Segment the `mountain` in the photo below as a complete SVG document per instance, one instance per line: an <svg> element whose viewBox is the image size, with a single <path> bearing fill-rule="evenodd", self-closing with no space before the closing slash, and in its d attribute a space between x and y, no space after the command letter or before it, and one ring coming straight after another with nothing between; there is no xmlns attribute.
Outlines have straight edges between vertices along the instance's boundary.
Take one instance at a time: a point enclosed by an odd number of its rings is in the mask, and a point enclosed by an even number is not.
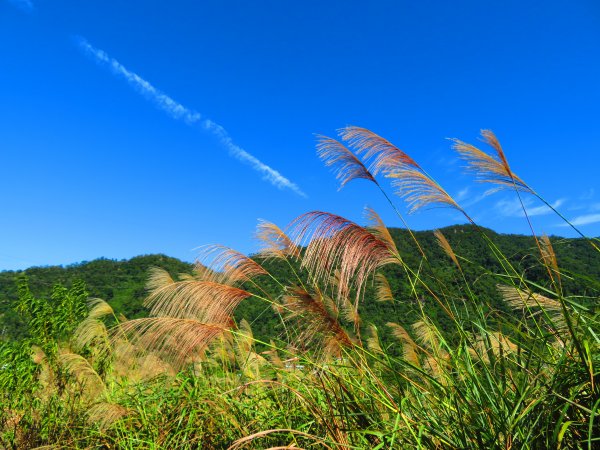
<svg viewBox="0 0 600 450"><path fill-rule="evenodd" d="M142 306L145 295L145 283L150 267L161 267L173 275L192 272L193 265L165 255L160 254L139 256L126 260L99 259L66 266L33 267L22 271L0 271L0 338L17 337L23 335L23 329L11 306L17 297L16 280L27 275L32 293L37 296L49 296L53 286L60 283L68 287L75 280L84 280L91 297L99 297L109 302L117 312L129 318L143 317L148 311ZM535 241L531 236L500 234L488 229L481 230L469 225L449 226L441 230L458 256L466 278L471 281L478 299L490 305L490 309L500 313L508 313L497 292L496 285L501 282L502 268L481 235L482 231L493 241L512 264L520 270L525 278L538 283L547 283L548 275L538 262L539 254ZM407 323L416 320L418 310L425 305L432 319L438 318L443 328L445 318L439 307L425 291L419 293L423 303L417 301L400 266L390 266L383 269L397 301L393 303L372 301L375 294L372 282L368 287L361 305L362 323L373 323L380 327L390 320ZM600 255L586 240L551 237L561 271L565 292L596 297L600 288ZM422 269L425 277L428 272L445 287L441 295L457 300L466 296L459 288L458 272L450 259L439 246L432 231L413 232L428 256L428 267ZM242 303L236 312L237 319L246 318L252 325L256 338L267 341L280 330L280 322L267 303L256 299L248 299ZM408 231L391 227L390 232L405 262L413 268L419 267L420 255ZM283 280L293 280L290 268L277 260L262 261L266 269L276 278ZM272 279L265 277L260 284L273 296L280 295L280 290ZM586 283L577 282L582 277L586 279Z"/></svg>

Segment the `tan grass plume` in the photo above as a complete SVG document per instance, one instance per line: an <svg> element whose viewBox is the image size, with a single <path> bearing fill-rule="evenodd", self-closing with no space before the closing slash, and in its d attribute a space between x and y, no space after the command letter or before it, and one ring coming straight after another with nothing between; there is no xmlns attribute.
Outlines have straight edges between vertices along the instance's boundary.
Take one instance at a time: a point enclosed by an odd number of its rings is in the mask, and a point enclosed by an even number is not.
<svg viewBox="0 0 600 450"><path fill-rule="evenodd" d="M375 280L376 294L375 299L380 302L386 302L388 301L393 302L394 298L391 287L387 278L383 273L377 273L375 276Z"/></svg>
<svg viewBox="0 0 600 450"><path fill-rule="evenodd" d="M556 276L556 280L560 284L561 278L556 255L550 239L545 233L540 239L540 246L542 261L549 269L552 277Z"/></svg>
<svg viewBox="0 0 600 450"><path fill-rule="evenodd" d="M161 358L179 367L187 363L200 360L211 341L225 331L223 327L201 323L197 320L169 317L154 317L130 320L119 326L121 334L126 335L134 348L144 353L149 352L154 352Z"/></svg>
<svg viewBox="0 0 600 450"><path fill-rule="evenodd" d="M508 188L515 188L525 191L531 192L531 189L526 185L524 181L515 174L510 167L504 152L495 134L490 130L481 130L482 140L494 149L496 155L491 155L470 144L457 139L452 139L454 149L467 164L467 169L475 173L479 182L490 183L497 185L497 189Z"/></svg>
<svg viewBox="0 0 600 450"><path fill-rule="evenodd" d="M340 184L340 190L349 182L355 179L364 179L378 184L373 176L356 156L342 144L336 140L322 135L317 135L317 153L319 157L328 167L332 167L337 179Z"/></svg>
<svg viewBox="0 0 600 450"><path fill-rule="evenodd" d="M517 309L536 308L536 307L543 308L550 311L561 311L562 309L560 302L536 293L527 292L512 286L502 285L498 285L497 287L506 303L513 309Z"/></svg>
<svg viewBox="0 0 600 450"><path fill-rule="evenodd" d="M266 257L283 258L289 256L296 258L300 256L300 252L298 248L288 236L276 225L270 222L260 220L256 231L255 235L261 244L260 255Z"/></svg>
<svg viewBox="0 0 600 450"><path fill-rule="evenodd" d="M251 296L249 292L235 287L210 281L183 280L167 284L150 291L149 295L144 304L149 307L152 315L156 316L198 320L200 322L225 326L229 323L230 317L234 310L242 300Z"/></svg>
<svg viewBox="0 0 600 450"><path fill-rule="evenodd" d="M387 177L392 178L392 184L396 189L396 193L406 201L410 214L422 208L430 206L444 206L453 208L464 214L464 212L452 197L426 173L415 167L405 166L388 174Z"/></svg>
<svg viewBox="0 0 600 450"><path fill-rule="evenodd" d="M85 387L88 395L95 397L105 390L105 386L102 379L87 360L83 356L70 352L66 352L59 355L59 361L62 367L75 376Z"/></svg>
<svg viewBox="0 0 600 450"><path fill-rule="evenodd" d="M90 298L88 301L88 318L93 319L99 319L108 316L114 315L113 308L105 301L99 298Z"/></svg>
<svg viewBox="0 0 600 450"><path fill-rule="evenodd" d="M388 229L381 218L374 209L365 206L364 215L368 222L367 229L376 237L387 245L391 253L395 255L400 260L400 256L396 244L391 235Z"/></svg>
<svg viewBox="0 0 600 450"><path fill-rule="evenodd" d="M407 154L395 146L387 140L367 129L355 126L348 126L337 131L344 142L347 142L357 153L362 155L367 162L370 171L375 176L381 172L385 174L395 171L405 166L419 167L417 163Z"/></svg>
<svg viewBox="0 0 600 450"><path fill-rule="evenodd" d="M439 229L434 231L434 235L439 245L446 254L453 262L460 270L461 268L460 264L450 244L447 240L443 233Z"/></svg>
<svg viewBox="0 0 600 450"><path fill-rule="evenodd" d="M88 423L99 427L102 432L106 430L119 420L132 414L132 411L120 405L107 402L100 402L91 406L87 411L88 417Z"/></svg>
<svg viewBox="0 0 600 450"><path fill-rule="evenodd" d="M306 348L311 346L321 350L327 356L340 356L343 347L353 346L353 340L340 324L337 318L332 315L319 295L312 295L303 289L298 287L289 288L283 299L286 320L291 321L296 320L298 333L297 339L299 347Z"/></svg>
<svg viewBox="0 0 600 450"><path fill-rule="evenodd" d="M208 281L215 281L220 283L229 284L243 283L257 276L267 274L267 271L255 261L239 252L230 248L220 245L207 245L199 248L199 253L196 262L196 266L200 266L199 269L207 268L211 270L204 269L204 273L208 278L204 278Z"/></svg>
<svg viewBox="0 0 600 450"><path fill-rule="evenodd" d="M369 330L367 340L367 348L373 353L378 354L382 354L384 353L381 346L378 332L377 327L373 324L369 324L368 329Z"/></svg>
<svg viewBox="0 0 600 450"><path fill-rule="evenodd" d="M401 342L403 350L403 356L406 361L419 368L420 363L417 351L419 350L417 345L405 328L398 324L393 322L389 322L385 325L390 329L393 336Z"/></svg>
<svg viewBox="0 0 600 450"><path fill-rule="evenodd" d="M367 280L376 270L384 265L398 262L390 250L389 245L364 228L342 217L325 212L315 211L301 215L290 224L290 235L297 245L306 245L306 249L301 265L307 269L316 280L327 284L331 282L331 274L339 269L339 282L337 293L339 297L348 296L351 288L356 290L356 303L361 296Z"/></svg>

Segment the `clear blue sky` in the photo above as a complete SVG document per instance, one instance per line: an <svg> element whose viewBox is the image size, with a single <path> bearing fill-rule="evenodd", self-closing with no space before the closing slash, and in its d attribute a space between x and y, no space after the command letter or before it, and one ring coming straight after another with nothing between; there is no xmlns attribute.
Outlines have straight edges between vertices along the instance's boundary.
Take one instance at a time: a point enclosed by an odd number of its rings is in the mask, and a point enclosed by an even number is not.
<svg viewBox="0 0 600 450"><path fill-rule="evenodd" d="M485 188L463 173L445 137L476 141L481 127L496 131L515 171L590 235L600 235L600 4L596 1L307 1L199 1L0 0L0 269L19 269L32 265L66 264L99 257L124 258L155 251L193 261L195 247L216 242L250 253L257 248L251 237L259 217L284 226L299 214L312 210L331 211L360 222L364 205L375 207L390 227L400 225L372 185L358 180L338 192L335 178L315 155L313 133L334 135L337 128L350 124L370 128L404 149L466 206L480 223L501 232L528 232L527 225L514 206L514 196L504 192L480 199ZM461 221L455 213L440 209L414 214L407 219L415 229L432 229ZM573 233L531 199L535 231L569 236ZM279 188L262 177L248 154L279 173L298 188ZM116 60L131 78L136 74L156 89L152 95L115 68ZM204 126L206 118L223 127L231 141ZM202 115L202 121L186 121L173 107ZM231 155L235 144L248 153L240 159Z"/></svg>

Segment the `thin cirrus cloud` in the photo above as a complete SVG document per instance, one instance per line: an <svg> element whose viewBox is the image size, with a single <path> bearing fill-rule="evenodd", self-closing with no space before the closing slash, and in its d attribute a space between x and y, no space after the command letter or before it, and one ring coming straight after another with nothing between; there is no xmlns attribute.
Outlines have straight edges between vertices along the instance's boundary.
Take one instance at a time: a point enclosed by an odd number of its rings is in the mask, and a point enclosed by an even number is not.
<svg viewBox="0 0 600 450"><path fill-rule="evenodd" d="M214 135L233 157L247 164L253 169L261 174L263 179L280 189L288 189L303 197L307 196L298 186L276 170L265 164L257 158L233 142L227 131L224 127L193 110L187 108L159 90L146 80L126 68L118 61L110 56L104 51L94 47L83 37L76 37L75 40L80 49L99 64L109 67L113 74L124 78L136 91L149 100L166 113L173 119L180 120L191 126L198 126Z"/></svg>
<svg viewBox="0 0 600 450"><path fill-rule="evenodd" d="M524 217L523 208L519 200L515 199L516 200L501 200L496 203L496 208L503 216L512 217ZM553 212L551 208L545 205L534 207L530 207L532 201L528 200L524 200L524 205L527 212L527 215L531 217L545 215ZM565 203L565 199L557 199L551 206L556 209Z"/></svg>
<svg viewBox="0 0 600 450"><path fill-rule="evenodd" d="M571 225L576 226L580 226L592 224L600 222L600 214L588 214L582 215L576 217L569 221ZM569 224L560 224L560 226L565 227L570 226Z"/></svg>
<svg viewBox="0 0 600 450"><path fill-rule="evenodd" d="M34 10L34 6L31 0L8 0L8 2L14 5L20 9L26 12L30 12Z"/></svg>
<svg viewBox="0 0 600 450"><path fill-rule="evenodd" d="M488 192L480 193L473 193L469 187L465 187L456 194L454 198L463 208L469 207L474 205L478 203L484 199L488 196Z"/></svg>

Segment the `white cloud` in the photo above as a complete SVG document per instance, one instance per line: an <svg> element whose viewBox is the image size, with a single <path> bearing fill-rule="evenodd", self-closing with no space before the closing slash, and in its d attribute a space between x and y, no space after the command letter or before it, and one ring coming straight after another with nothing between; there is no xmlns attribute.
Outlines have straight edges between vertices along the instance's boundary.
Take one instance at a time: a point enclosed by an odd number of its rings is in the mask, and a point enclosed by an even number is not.
<svg viewBox="0 0 600 450"><path fill-rule="evenodd" d="M521 203L517 198L512 200L501 200L496 203L496 208L503 216L512 217L525 217ZM546 205L542 205L535 207L530 206L532 202L529 198L523 201L528 216L532 217L535 216L539 216L549 214L553 212L551 208ZM556 209L565 203L565 199L557 199L551 206Z"/></svg>
<svg viewBox="0 0 600 450"><path fill-rule="evenodd" d="M29 12L33 11L34 7L34 6L31 0L7 0L11 3L17 7L24 11Z"/></svg>
<svg viewBox="0 0 600 450"><path fill-rule="evenodd" d="M458 192L453 198L459 203L461 207L466 208L474 205L478 203L487 197L489 193L485 192L480 194L473 193L470 187L465 187Z"/></svg>
<svg viewBox="0 0 600 450"><path fill-rule="evenodd" d="M464 200L468 197L470 189L468 188L470 187L465 187L458 192L454 198L457 202L460 202Z"/></svg>
<svg viewBox="0 0 600 450"><path fill-rule="evenodd" d="M187 108L156 88L150 83L135 73L130 71L119 62L102 50L95 48L85 38L77 38L77 43L84 53L94 59L97 63L108 66L115 75L125 78L132 87L174 119L181 120L189 125L198 125L216 136L233 157L247 164L262 175L264 180L281 189L289 189L301 196L306 197L306 195L299 187L276 170L265 164L242 148L235 144L224 127L207 118L203 118L201 114Z"/></svg>
<svg viewBox="0 0 600 450"><path fill-rule="evenodd" d="M574 218L569 222L574 226L578 226L587 225L600 222L600 214L586 214L588 215L582 215ZM566 227L570 225L566 224L560 224L560 226Z"/></svg>

